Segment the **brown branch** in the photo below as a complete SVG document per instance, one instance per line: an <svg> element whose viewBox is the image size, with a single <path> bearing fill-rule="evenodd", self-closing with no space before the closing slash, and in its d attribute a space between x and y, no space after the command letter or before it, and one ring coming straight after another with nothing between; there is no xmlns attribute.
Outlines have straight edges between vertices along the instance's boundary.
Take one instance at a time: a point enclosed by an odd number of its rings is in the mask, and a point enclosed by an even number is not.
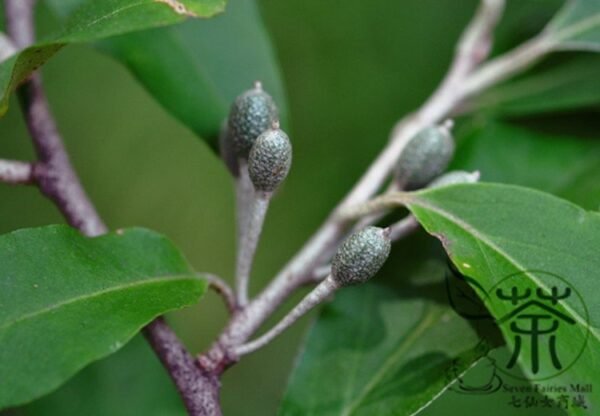
<svg viewBox="0 0 600 416"><path fill-rule="evenodd" d="M196 416L220 416L219 395L220 383L216 374L203 371L162 318L158 318L144 328L143 333L162 363L168 370L169 374L180 393L189 415Z"/></svg>
<svg viewBox="0 0 600 416"><path fill-rule="evenodd" d="M85 235L94 236L107 232L107 230L91 203L74 171L50 111L39 74L35 74L20 88L19 93L22 108L31 137L39 160L34 171L34 177L42 193L52 200L59 209L70 225L82 231ZM33 12L34 0L6 0L5 5L7 33L18 48L24 48L30 45L34 40Z"/></svg>
<svg viewBox="0 0 600 416"><path fill-rule="evenodd" d="M6 29L14 47L21 49L30 46L34 41L35 34L34 25L33 12L36 0L5 0Z"/></svg>
<svg viewBox="0 0 600 416"><path fill-rule="evenodd" d="M87 236L96 236L107 232L107 228L103 223L84 190L72 166L61 138L58 132L47 102L39 74L35 74L19 90L23 113L37 153L39 161L34 172L35 179L41 192L55 203L69 224L78 229Z"/></svg>
<svg viewBox="0 0 600 416"><path fill-rule="evenodd" d="M73 168L49 108L40 76L36 73L19 90L23 113L39 159L33 170L33 175L39 188L59 209L69 224L78 229L86 236L97 236L108 231L84 190ZM143 332L176 385L190 415L197 416L217 416L221 414L218 399L219 384L216 377L201 370L174 333L162 319L158 318L147 326ZM33 9L35 0L5 0L5 9L8 33L15 45L20 48L28 47L34 40Z"/></svg>
<svg viewBox="0 0 600 416"><path fill-rule="evenodd" d="M207 273L199 273L199 276L207 280L211 289L212 289L216 292L221 296L229 311L229 312L234 313L238 311L239 307L236 300L235 295L233 291L229 285L223 280L219 277L213 274Z"/></svg>

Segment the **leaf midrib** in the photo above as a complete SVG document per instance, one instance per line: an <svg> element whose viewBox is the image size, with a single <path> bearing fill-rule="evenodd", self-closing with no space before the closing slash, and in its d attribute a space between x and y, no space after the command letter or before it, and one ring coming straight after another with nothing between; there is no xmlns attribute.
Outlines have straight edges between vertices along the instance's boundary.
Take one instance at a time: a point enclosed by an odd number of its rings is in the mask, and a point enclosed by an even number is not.
<svg viewBox="0 0 600 416"><path fill-rule="evenodd" d="M141 2L126 5L120 8L115 9L106 14L99 16L94 20L86 24L81 26L76 26L78 25L72 27L73 30L66 33L60 36L59 42L61 38L72 36L78 32L86 31L98 23L111 17L117 15L122 12L133 8L154 3L154 2L150 3L146 1L139 1Z"/></svg>
<svg viewBox="0 0 600 416"><path fill-rule="evenodd" d="M29 320L53 311L65 306L103 296L110 293L128 289L170 281L183 281L196 278L191 274L183 274L179 275L168 275L150 278L119 285L71 298L65 301L61 301L33 312L21 316L0 326L0 332L3 331L16 324L24 321Z"/></svg>
<svg viewBox="0 0 600 416"><path fill-rule="evenodd" d="M423 317L419 323L415 325L389 358L383 364L379 369L367 383L363 389L358 395L356 399L343 409L340 414L342 416L350 416L353 411L360 405L362 401L373 389L377 384L385 375L389 369L419 338L431 325L441 318L442 314L438 313L435 309L429 307L425 312Z"/></svg>

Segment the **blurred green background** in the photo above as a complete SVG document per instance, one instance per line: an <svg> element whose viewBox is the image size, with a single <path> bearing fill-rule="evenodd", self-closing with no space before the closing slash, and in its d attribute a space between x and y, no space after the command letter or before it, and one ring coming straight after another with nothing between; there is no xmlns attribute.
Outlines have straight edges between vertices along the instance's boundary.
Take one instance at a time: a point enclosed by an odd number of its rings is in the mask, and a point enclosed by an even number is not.
<svg viewBox="0 0 600 416"><path fill-rule="evenodd" d="M262 0L258 4L279 61L289 106L288 131L295 149L292 172L271 206L252 278L252 291L260 289L296 251L360 175L387 140L390 129L401 116L417 108L431 92L446 71L456 39L476 7L476 0L328 0ZM49 100L77 171L97 208L110 227L144 226L166 234L179 246L197 270L217 273L231 281L234 265L234 221L232 181L222 163L202 141L163 110L121 65L90 47L68 47L42 70ZM56 393L18 412L28 414L90 414L85 403L104 402L96 414L149 414L142 409L151 409L156 414L181 414L181 407L164 372L139 337L102 365L94 364ZM275 415L300 341L310 319L304 319L266 348L250 356L225 374L222 393L224 413L234 415ZM56 209L33 188L0 185L0 232L63 221ZM226 321L225 309L218 298L209 292L198 306L168 316L191 350L205 349ZM504 50L537 31L561 2L557 1L512 1L500 29L496 50ZM518 123L541 131L586 134L599 128L597 109L553 115L552 122L545 118L518 119ZM0 157L31 160L33 154L17 104L12 106L7 116L0 121ZM428 411L430 415L451 414L456 407L465 415L476 414L482 403L479 398L457 398L451 393ZM38 16L42 34L57 28L58 22L44 6ZM404 260L401 252L396 253L397 264ZM85 396L80 395L87 383L89 387ZM506 414L505 407L498 407L499 414Z"/></svg>

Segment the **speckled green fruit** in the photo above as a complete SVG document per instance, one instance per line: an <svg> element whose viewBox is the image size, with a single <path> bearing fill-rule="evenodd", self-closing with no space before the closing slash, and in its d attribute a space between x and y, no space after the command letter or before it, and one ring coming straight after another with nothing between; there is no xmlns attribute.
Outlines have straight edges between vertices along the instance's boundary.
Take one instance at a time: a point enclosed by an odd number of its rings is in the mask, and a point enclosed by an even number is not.
<svg viewBox="0 0 600 416"><path fill-rule="evenodd" d="M272 123L278 120L278 112L275 104L271 96L264 91L258 82L254 88L245 92L236 98L231 108L228 123L229 133L231 137L234 149L239 158L247 158L252 147L259 135L271 127Z"/></svg>
<svg viewBox="0 0 600 416"><path fill-rule="evenodd" d="M332 261L332 276L337 283L343 286L362 283L368 280L378 272L385 262L391 250L391 243L388 230L372 226L370 226L354 233L347 238L338 249Z"/></svg>
<svg viewBox="0 0 600 416"><path fill-rule="evenodd" d="M447 167L453 156L455 147L454 141L447 129L443 127L433 126L424 129L412 138L406 146L399 158L395 172L395 178L399 186L406 190L411 190L420 188L426 185L442 173Z"/></svg>
<svg viewBox="0 0 600 416"><path fill-rule="evenodd" d="M288 137L281 129L269 129L259 136L256 140L251 150L248 161L248 170L250 178L256 190L266 192L273 192L281 183L286 177L291 167L292 155L292 148Z"/></svg>

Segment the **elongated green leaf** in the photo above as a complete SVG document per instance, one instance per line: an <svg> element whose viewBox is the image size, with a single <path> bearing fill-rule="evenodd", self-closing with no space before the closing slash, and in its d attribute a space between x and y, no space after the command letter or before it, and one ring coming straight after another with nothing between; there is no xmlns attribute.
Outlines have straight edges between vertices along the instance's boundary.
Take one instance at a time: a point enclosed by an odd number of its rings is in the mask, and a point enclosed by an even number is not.
<svg viewBox="0 0 600 416"><path fill-rule="evenodd" d="M452 169L479 170L484 181L505 183L535 188L569 200L585 208L596 210L600 209L600 142L593 140L584 140L566 136L553 136L505 124L487 123L481 126L473 128L460 140L455 160L452 165Z"/></svg>
<svg viewBox="0 0 600 416"><path fill-rule="evenodd" d="M525 116L535 114L562 111L572 111L585 107L600 106L600 89L598 85L597 75L600 71L600 56L595 55L579 56L562 64L551 67L547 69L535 70L516 80L507 82L485 93L475 101L476 106L496 114L514 116Z"/></svg>
<svg viewBox="0 0 600 416"><path fill-rule="evenodd" d="M0 237L0 350L0 408L26 402L52 390L88 363L115 352L143 326L157 316L167 311L195 303L205 289L205 283L194 276L184 258L168 240L153 232L142 229L126 230L91 239L81 236L77 231L65 226L51 226L41 228L20 230Z"/></svg>
<svg viewBox="0 0 600 416"><path fill-rule="evenodd" d="M100 49L107 52L126 65L133 74L161 105L189 128L215 148L219 129L235 97L252 86L254 80L261 80L269 93L274 97L284 121L286 117L286 101L282 83L274 54L254 0L230 0L225 13L212 20L192 20L180 25L134 33L110 39L99 44ZM64 16L69 13L69 7L60 0L48 0L57 13Z"/></svg>
<svg viewBox="0 0 600 416"><path fill-rule="evenodd" d="M26 415L45 416L81 416L105 416L109 415L130 416L185 416L187 413L177 392L166 371L141 335L137 335L119 351L109 357L91 364L76 375L56 391L17 410L14 416Z"/></svg>
<svg viewBox="0 0 600 416"><path fill-rule="evenodd" d="M600 0L568 0L563 8L557 14L547 27L547 33L553 41L557 43L557 49L585 50L600 51Z"/></svg>
<svg viewBox="0 0 600 416"><path fill-rule="evenodd" d="M23 81L36 69L42 65L64 46L70 43L82 43L95 41L112 36L145 29L177 23L191 17L208 17L223 10L225 0L86 0L73 13L66 23L61 33L27 48L0 64L0 115L4 114L8 107L8 100L10 95L17 87Z"/></svg>
<svg viewBox="0 0 600 416"><path fill-rule="evenodd" d="M487 307L498 320L508 345L518 352L518 361L526 375L542 385L550 384L573 385L591 383L595 378L595 370L600 364L600 331L600 307L597 280L600 276L600 258L597 254L600 243L600 213L588 212L566 201L541 192L521 187L493 184L457 185L414 193L408 206L428 232L438 237L460 272L478 281L477 293L486 301ZM528 339L517 341L518 332L513 325L523 329L528 315L542 313L551 313L546 319L559 316L562 324L540 338L538 348ZM590 391L588 399L593 409L600 406L600 393ZM567 295L555 302L546 301L552 293L552 285L557 288L558 294ZM530 314L519 315L517 308L521 300L525 302ZM511 302L506 299L513 291L518 298ZM558 365L553 359L552 348L558 352ZM548 391L548 395L556 397L560 392ZM520 317L520 325L515 324L516 317ZM540 325L540 329L549 330L548 326Z"/></svg>
<svg viewBox="0 0 600 416"><path fill-rule="evenodd" d="M468 324L447 306L436 304L432 301L402 299L388 289L368 285L340 291L333 303L325 307L309 334L305 349L294 371L280 411L280 415L411 415L425 406L445 390L452 381L486 351L476 347L480 341Z"/></svg>

